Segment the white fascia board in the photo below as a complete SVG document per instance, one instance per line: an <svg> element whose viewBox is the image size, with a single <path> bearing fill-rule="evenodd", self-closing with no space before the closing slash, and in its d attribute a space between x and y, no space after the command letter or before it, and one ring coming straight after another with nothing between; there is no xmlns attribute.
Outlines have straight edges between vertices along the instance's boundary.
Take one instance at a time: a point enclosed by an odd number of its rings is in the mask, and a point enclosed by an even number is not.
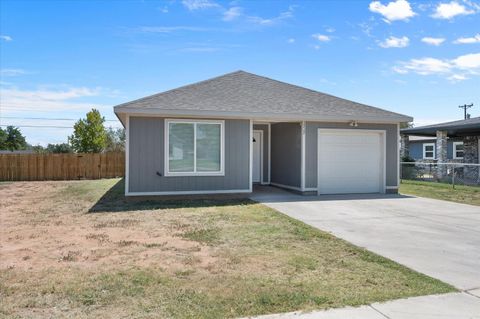
<svg viewBox="0 0 480 319"><path fill-rule="evenodd" d="M413 117L403 116L402 115L387 117L357 116L347 116L343 115L327 116L311 114L298 114L262 113L223 111L183 110L175 110L148 108L115 107L114 110L117 115L121 117L121 114L127 113L133 116L146 116L169 117L213 118L226 119L251 119L255 121L294 121L343 122L355 121L365 123L373 123L396 124L403 122L408 122L413 121Z"/></svg>

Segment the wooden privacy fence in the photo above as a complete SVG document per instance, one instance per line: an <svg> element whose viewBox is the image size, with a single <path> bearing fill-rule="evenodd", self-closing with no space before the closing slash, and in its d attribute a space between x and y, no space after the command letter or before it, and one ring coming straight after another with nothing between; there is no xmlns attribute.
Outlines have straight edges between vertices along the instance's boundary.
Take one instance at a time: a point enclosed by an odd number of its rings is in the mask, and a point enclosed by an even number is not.
<svg viewBox="0 0 480 319"><path fill-rule="evenodd" d="M0 181L26 181L57 180L94 179L119 177L124 176L125 168L125 156L123 152L110 152L108 153L91 153L69 154L0 154Z"/></svg>

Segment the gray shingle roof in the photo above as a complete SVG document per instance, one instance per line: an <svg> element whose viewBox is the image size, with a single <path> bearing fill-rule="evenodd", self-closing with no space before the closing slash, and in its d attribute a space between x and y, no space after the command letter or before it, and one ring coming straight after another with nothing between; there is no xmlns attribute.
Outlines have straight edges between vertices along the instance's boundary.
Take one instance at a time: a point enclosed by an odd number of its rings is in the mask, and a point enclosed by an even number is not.
<svg viewBox="0 0 480 319"><path fill-rule="evenodd" d="M122 113L151 113L175 115L203 115L224 114L247 118L268 117L272 119L281 118L286 119L290 117L294 119L319 120L323 119L332 121L337 119L364 120L384 122L402 122L413 120L407 116L351 101L309 89L271 79L242 71L237 71L217 77L122 104L115 107L115 111L118 115Z"/></svg>
<svg viewBox="0 0 480 319"><path fill-rule="evenodd" d="M400 131L404 134L411 135L418 135L435 136L437 130L442 130L447 131L449 136L461 135L470 134L476 135L480 135L480 117L475 117L469 119L446 122L437 124L418 127L403 129Z"/></svg>

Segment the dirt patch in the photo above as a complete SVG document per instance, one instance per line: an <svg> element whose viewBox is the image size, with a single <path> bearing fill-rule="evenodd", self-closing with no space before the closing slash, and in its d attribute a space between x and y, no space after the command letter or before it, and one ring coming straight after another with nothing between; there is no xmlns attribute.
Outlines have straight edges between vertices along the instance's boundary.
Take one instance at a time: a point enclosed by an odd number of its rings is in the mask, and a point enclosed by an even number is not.
<svg viewBox="0 0 480 319"><path fill-rule="evenodd" d="M175 272L186 263L192 263L184 255L192 255L198 264L206 267L216 259L213 248L177 235L182 231L177 227L172 227L171 217L161 211L139 211L116 213L87 213L93 203L78 197L73 200L66 189L77 182L21 182L17 183L0 184L1 201L0 208L2 224L0 269L15 269L41 272L46 269L59 269L73 267L84 269L99 268L103 269L116 268L122 265L137 266L160 265L165 269Z"/></svg>

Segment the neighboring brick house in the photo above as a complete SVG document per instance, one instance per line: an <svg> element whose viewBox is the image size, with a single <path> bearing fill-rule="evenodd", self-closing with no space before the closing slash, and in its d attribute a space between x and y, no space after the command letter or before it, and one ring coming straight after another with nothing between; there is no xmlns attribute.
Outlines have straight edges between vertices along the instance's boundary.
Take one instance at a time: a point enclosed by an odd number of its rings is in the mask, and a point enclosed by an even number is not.
<svg viewBox="0 0 480 319"><path fill-rule="evenodd" d="M407 136L408 140L408 149L409 157L416 161L425 162L431 162L436 161L437 157L436 158L437 151L436 142L436 138L425 137L415 136ZM463 138L459 137L454 137L452 138L448 138L447 143L447 162L457 162L462 163L464 155Z"/></svg>
<svg viewBox="0 0 480 319"><path fill-rule="evenodd" d="M401 156L409 156L418 161L422 161L442 163L456 162L468 164L479 164L480 152L480 117L473 118L419 127L403 129L401 131ZM480 174L478 166L465 166L464 175L473 179L478 179ZM417 137L424 137L422 140Z"/></svg>

